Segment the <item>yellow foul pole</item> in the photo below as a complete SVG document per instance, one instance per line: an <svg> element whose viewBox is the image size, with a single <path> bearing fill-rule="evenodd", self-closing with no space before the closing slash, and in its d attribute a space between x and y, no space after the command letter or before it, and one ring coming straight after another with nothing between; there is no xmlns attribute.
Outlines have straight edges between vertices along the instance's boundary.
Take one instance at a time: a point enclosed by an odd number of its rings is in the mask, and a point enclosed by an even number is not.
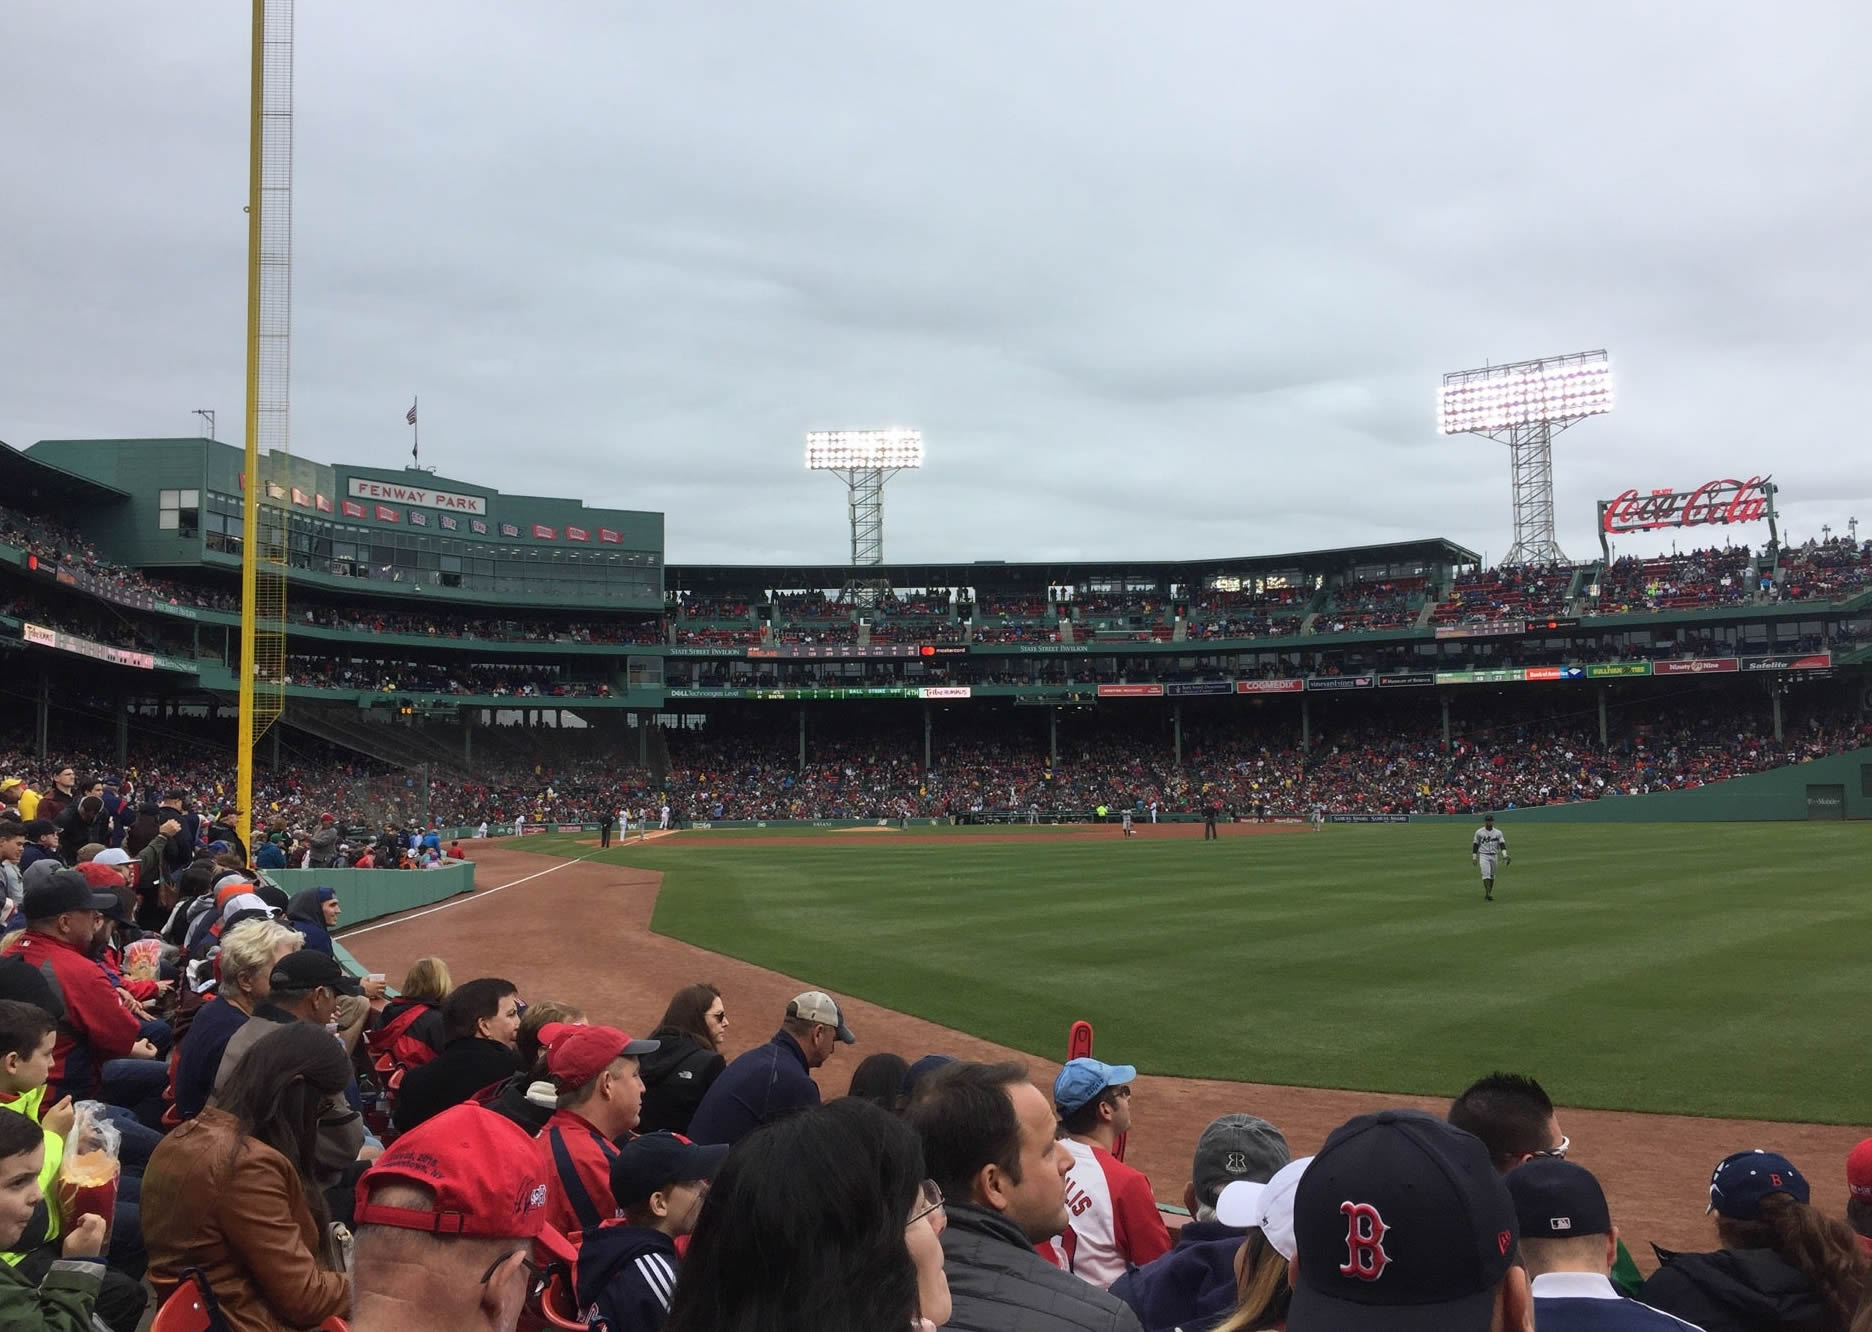
<svg viewBox="0 0 1872 1332"><path fill-rule="evenodd" d="M239 693L237 799L242 812L235 822L237 832L250 847L254 786L256 644L259 543L259 419L262 198L265 0L253 0L252 27L248 225L245 425L241 643L238 667Z"/></svg>

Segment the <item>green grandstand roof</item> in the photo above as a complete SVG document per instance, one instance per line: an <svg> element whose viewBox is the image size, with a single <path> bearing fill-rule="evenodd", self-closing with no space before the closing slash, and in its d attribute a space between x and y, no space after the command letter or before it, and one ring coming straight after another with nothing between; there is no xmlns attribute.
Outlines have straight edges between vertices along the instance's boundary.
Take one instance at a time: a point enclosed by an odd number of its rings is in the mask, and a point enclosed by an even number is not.
<svg viewBox="0 0 1872 1332"><path fill-rule="evenodd" d="M1127 577L1190 585L1213 576L1296 572L1330 574L1356 566L1403 564L1481 564L1481 555L1441 537L1420 540L1304 552L1189 560L1137 560L1131 559L1013 562L994 560L892 563L855 569L843 564L726 565L669 561L666 570L666 586L673 590L742 589L754 586L799 589L839 587L850 577L883 578L900 587L1080 585L1090 580Z"/></svg>
<svg viewBox="0 0 1872 1332"><path fill-rule="evenodd" d="M52 503L80 504L119 503L131 499L127 492L35 457L0 441L0 496L42 500Z"/></svg>

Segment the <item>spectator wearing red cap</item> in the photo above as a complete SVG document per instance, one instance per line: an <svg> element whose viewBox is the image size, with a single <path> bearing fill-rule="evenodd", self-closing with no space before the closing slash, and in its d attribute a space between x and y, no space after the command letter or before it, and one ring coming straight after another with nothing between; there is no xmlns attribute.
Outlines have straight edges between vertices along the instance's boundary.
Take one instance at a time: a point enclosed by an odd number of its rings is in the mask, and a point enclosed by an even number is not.
<svg viewBox="0 0 1872 1332"><path fill-rule="evenodd" d="M319 828L310 835L310 867L316 869L329 869L334 864L340 839L340 835L333 814L321 814Z"/></svg>
<svg viewBox="0 0 1872 1332"><path fill-rule="evenodd" d="M1849 1155L1847 1163L1847 1181L1849 1192L1846 1214L1846 1219L1858 1237L1862 1251L1872 1257L1872 1137L1858 1143Z"/></svg>
<svg viewBox="0 0 1872 1332"><path fill-rule="evenodd" d="M611 1167L618 1154L617 1142L628 1137L639 1121L643 1092L638 1058L659 1048L656 1041L637 1040L614 1027L553 1024L540 1030L548 1071L559 1091L558 1108L541 1133L537 1150L549 1174L547 1221L565 1234L590 1231L622 1215L611 1192Z"/></svg>
<svg viewBox="0 0 1872 1332"><path fill-rule="evenodd" d="M354 1301L350 1327L358 1332L512 1332L528 1297L529 1246L537 1246L545 1259L571 1263L573 1247L547 1223L548 1173L527 1133L509 1120L473 1104L443 1111L394 1143L358 1183L355 1206Z"/></svg>

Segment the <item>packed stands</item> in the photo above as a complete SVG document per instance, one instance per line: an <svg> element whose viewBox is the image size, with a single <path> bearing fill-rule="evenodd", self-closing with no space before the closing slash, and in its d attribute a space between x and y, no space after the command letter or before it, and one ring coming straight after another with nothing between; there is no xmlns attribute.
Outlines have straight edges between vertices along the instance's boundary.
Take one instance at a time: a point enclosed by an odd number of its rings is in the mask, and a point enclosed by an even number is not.
<svg viewBox="0 0 1872 1332"><path fill-rule="evenodd" d="M1754 553L1746 546L1699 550L1687 554L1653 558L1621 557L1599 574L1599 596L1594 610L1599 614L1623 614L1694 609L1745 604L1755 599L1751 575Z"/></svg>
<svg viewBox="0 0 1872 1332"><path fill-rule="evenodd" d="M1562 615L1578 566L1529 566L1477 570L1456 577L1449 595L1439 603L1431 618L1434 625Z"/></svg>

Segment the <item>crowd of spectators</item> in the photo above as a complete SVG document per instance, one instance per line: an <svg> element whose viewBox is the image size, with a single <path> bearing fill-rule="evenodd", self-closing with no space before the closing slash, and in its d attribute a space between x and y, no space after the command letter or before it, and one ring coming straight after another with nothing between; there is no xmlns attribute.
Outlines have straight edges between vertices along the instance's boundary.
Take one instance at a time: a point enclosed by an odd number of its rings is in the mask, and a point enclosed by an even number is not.
<svg viewBox="0 0 1872 1332"><path fill-rule="evenodd" d="M1405 628L1414 624L1424 602L1425 584L1421 577L1390 580L1362 581L1340 584L1333 589L1326 609L1321 612L1314 626L1315 633L1361 632Z"/></svg>
<svg viewBox="0 0 1872 1332"><path fill-rule="evenodd" d="M1755 599L1754 554L1748 546L1702 549L1685 554L1652 558L1622 556L1598 573L1599 596L1593 610L1599 614L1623 614L1745 604Z"/></svg>
<svg viewBox="0 0 1872 1332"><path fill-rule="evenodd" d="M1454 578L1449 596L1439 602L1431 618L1434 624L1488 621L1558 615L1564 612L1567 594L1579 566L1559 565L1492 568L1472 571Z"/></svg>
<svg viewBox="0 0 1872 1332"><path fill-rule="evenodd" d="M1853 595L1872 586L1872 539L1862 543L1850 538L1830 538L1823 541L1811 541L1784 549L1780 555L1780 576L1771 593L1776 600L1831 600Z"/></svg>
<svg viewBox="0 0 1872 1332"><path fill-rule="evenodd" d="M287 657L285 684L390 693L490 696L524 698L609 697L608 683L567 678L565 671L553 667L506 664L427 663L387 660L314 656L294 653Z"/></svg>

